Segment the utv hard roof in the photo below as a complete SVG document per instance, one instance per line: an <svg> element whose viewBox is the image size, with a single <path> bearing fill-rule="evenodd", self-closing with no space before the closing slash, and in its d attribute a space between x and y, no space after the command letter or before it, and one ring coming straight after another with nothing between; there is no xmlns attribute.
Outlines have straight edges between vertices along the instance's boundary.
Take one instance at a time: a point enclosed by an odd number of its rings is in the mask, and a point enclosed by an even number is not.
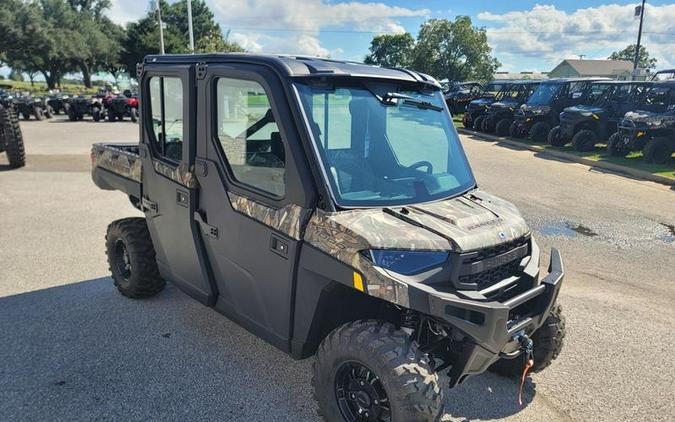
<svg viewBox="0 0 675 422"><path fill-rule="evenodd" d="M596 77L598 78L590 77L584 78L558 78L543 80L539 83L548 84L559 84L575 82L583 81L602 82L608 82L613 81L608 78Z"/></svg>
<svg viewBox="0 0 675 422"><path fill-rule="evenodd" d="M358 62L322 58L306 56L243 53L211 53L207 54L157 55L145 56L144 64L158 63L165 64L185 64L192 63L211 64L236 62L240 63L259 64L270 66L286 77L358 77L388 79L429 84L440 88L439 82L434 78L420 72L399 68L390 68L368 65Z"/></svg>

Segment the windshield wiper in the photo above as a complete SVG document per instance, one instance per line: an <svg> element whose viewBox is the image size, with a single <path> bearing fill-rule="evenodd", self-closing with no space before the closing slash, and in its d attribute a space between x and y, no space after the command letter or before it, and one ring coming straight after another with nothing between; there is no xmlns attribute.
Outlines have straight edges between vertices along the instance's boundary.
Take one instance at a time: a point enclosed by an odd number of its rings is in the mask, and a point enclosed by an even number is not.
<svg viewBox="0 0 675 422"><path fill-rule="evenodd" d="M413 97L408 95L395 92L391 92L385 94L382 98L382 103L390 103L394 100L402 100L404 104L408 104L413 105L421 109L427 109L437 111L442 111L443 108L434 104L430 102L419 100Z"/></svg>

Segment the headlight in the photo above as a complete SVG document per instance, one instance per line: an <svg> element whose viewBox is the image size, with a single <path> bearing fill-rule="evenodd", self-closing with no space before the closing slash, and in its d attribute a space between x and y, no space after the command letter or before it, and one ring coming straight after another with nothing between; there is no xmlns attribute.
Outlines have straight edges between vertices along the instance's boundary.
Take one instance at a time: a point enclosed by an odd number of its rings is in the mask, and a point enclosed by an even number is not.
<svg viewBox="0 0 675 422"><path fill-rule="evenodd" d="M399 250L371 250L366 251L367 255L376 266L404 275L412 275L420 273L441 265L448 259L448 252L438 251L421 251Z"/></svg>

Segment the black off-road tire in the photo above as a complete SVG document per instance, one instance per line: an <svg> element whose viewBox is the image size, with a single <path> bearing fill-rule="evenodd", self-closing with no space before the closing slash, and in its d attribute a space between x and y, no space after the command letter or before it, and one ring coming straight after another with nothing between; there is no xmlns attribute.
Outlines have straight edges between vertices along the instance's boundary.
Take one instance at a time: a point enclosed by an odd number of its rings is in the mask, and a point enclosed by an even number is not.
<svg viewBox="0 0 675 422"><path fill-rule="evenodd" d="M101 119L101 110L97 107L96 107L92 109L92 117L95 122L99 122Z"/></svg>
<svg viewBox="0 0 675 422"><path fill-rule="evenodd" d="M589 152L595 150L595 145L597 141L597 137L595 133L591 130L587 129L582 129L573 136L572 143L573 147L578 151L585 152Z"/></svg>
<svg viewBox="0 0 675 422"><path fill-rule="evenodd" d="M656 164L664 164L670 161L672 155L675 150L675 140L670 140L664 137L658 137L652 139L647 142L643 149L643 155L646 162Z"/></svg>
<svg viewBox="0 0 675 422"><path fill-rule="evenodd" d="M485 115L483 115L476 117L476 118L473 122L473 130L480 132L482 129L483 121L484 121L486 117Z"/></svg>
<svg viewBox="0 0 675 422"><path fill-rule="evenodd" d="M495 130L496 125L493 118L489 117L486 117L483 121L481 125L481 128L484 133L493 133Z"/></svg>
<svg viewBox="0 0 675 422"><path fill-rule="evenodd" d="M629 151L625 147L621 141L621 136L618 131L610 136L607 145L607 151L610 156L621 157L625 157Z"/></svg>
<svg viewBox="0 0 675 422"><path fill-rule="evenodd" d="M531 337L534 344L533 353L534 365L530 371L536 373L545 369L557 358L563 347L566 333L565 320L562 310L562 306L558 304L552 307L550 314L544 323ZM500 359L490 367L490 371L507 377L516 378L521 377L525 364L526 357L524 354L514 359Z"/></svg>
<svg viewBox="0 0 675 422"><path fill-rule="evenodd" d="M30 116L31 117L29 113L22 113L22 116L24 120L30 120Z"/></svg>
<svg viewBox="0 0 675 422"><path fill-rule="evenodd" d="M510 128L512 124L512 120L508 119L505 118L498 121L496 127L495 132L497 136L505 137L510 135Z"/></svg>
<svg viewBox="0 0 675 422"><path fill-rule="evenodd" d="M114 221L108 227L105 239L109 268L116 287L123 295L132 298L145 298L155 295L165 287L165 282L161 277L157 266L155 253L145 219L138 217L132 217ZM123 258L126 250L127 259Z"/></svg>
<svg viewBox="0 0 675 422"><path fill-rule="evenodd" d="M75 121L77 120L77 116L75 112L72 109L68 111L68 117L70 121Z"/></svg>
<svg viewBox="0 0 675 422"><path fill-rule="evenodd" d="M342 422L346 420L340 406L337 392L338 376L344 365L361 365L366 367L379 379L371 383L376 386L379 381L386 392L386 400L391 411L391 422L409 422L438 421L443 412L443 393L439 383L438 375L430 364L428 356L420 351L416 342L412 341L406 333L396 328L393 324L374 320L361 320L342 325L327 336L320 345L313 364L313 379L314 395L323 416L327 422Z"/></svg>
<svg viewBox="0 0 675 422"><path fill-rule="evenodd" d="M470 118L470 117L466 112L463 116L462 120L462 124L464 128L468 129L472 129L473 127L473 122Z"/></svg>
<svg viewBox="0 0 675 422"><path fill-rule="evenodd" d="M536 143L543 143L547 142L548 135L551 129L551 127L548 123L544 122L537 122L530 128L528 136L529 141Z"/></svg>
<svg viewBox="0 0 675 422"><path fill-rule="evenodd" d="M561 129L560 126L555 126L549 131L548 138L548 143L553 146L559 147L563 147L568 143L567 139L562 137Z"/></svg>
<svg viewBox="0 0 675 422"><path fill-rule="evenodd" d="M41 107L37 107L34 109L34 113L36 120L41 121L45 118L45 116L44 112Z"/></svg>
<svg viewBox="0 0 675 422"><path fill-rule="evenodd" d="M509 136L517 139L522 137L522 136L519 132L517 122L515 121L513 121L510 126L509 129Z"/></svg>
<svg viewBox="0 0 675 422"><path fill-rule="evenodd" d="M3 133L4 142L4 146L8 161L11 168L17 168L25 166L25 151L23 139L18 117L12 109L0 107L0 129Z"/></svg>
<svg viewBox="0 0 675 422"><path fill-rule="evenodd" d="M51 119L53 117L54 113L54 111L52 107L51 106L47 106L44 114L47 119Z"/></svg>
<svg viewBox="0 0 675 422"><path fill-rule="evenodd" d="M138 120L138 111L136 108L132 107L130 110L130 118L132 122L136 123Z"/></svg>
<svg viewBox="0 0 675 422"><path fill-rule="evenodd" d="M110 112L107 117L108 117L109 122L115 122L116 120L116 115L114 113Z"/></svg>

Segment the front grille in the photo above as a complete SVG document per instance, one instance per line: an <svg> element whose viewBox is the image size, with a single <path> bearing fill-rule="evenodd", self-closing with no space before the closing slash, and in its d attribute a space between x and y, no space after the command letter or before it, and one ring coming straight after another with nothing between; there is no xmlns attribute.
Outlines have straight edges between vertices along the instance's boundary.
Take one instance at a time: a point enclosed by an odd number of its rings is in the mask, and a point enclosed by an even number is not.
<svg viewBox="0 0 675 422"><path fill-rule="evenodd" d="M518 239L491 247L458 255L456 262L457 266L454 272L454 280L465 288L470 288L469 285L475 285L477 290L483 290L503 280L519 274L520 261L530 253L529 236L525 236Z"/></svg>
<svg viewBox="0 0 675 422"><path fill-rule="evenodd" d="M475 274L462 276L459 277L460 282L465 283L477 284L477 290L482 290L500 281L518 274L520 259L517 259L501 266Z"/></svg>

